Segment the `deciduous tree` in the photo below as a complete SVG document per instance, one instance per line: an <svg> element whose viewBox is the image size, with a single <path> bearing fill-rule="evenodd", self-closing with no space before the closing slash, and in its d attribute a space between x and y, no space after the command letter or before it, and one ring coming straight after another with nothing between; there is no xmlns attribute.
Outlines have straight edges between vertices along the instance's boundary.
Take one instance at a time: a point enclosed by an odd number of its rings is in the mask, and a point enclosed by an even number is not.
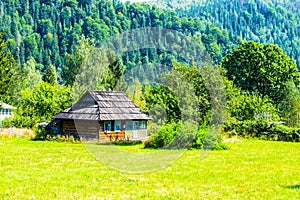
<svg viewBox="0 0 300 200"><path fill-rule="evenodd" d="M278 103L282 98L282 93L285 89L285 85L289 80L299 86L299 73L297 70L295 62L290 58L276 45L271 44L263 45L250 41L242 44L234 50L232 54L227 55L221 62L222 66L227 70L227 77L234 82L235 85L251 93L254 92L258 92L264 96L268 96L272 99L274 103Z"/></svg>

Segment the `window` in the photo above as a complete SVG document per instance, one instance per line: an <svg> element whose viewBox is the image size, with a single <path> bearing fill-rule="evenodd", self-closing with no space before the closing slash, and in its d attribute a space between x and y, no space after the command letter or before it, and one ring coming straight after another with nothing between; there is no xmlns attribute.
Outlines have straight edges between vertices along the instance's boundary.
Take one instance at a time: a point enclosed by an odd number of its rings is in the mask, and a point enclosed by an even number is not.
<svg viewBox="0 0 300 200"><path fill-rule="evenodd" d="M104 132L110 132L111 130L111 122L109 121L105 121L104 124Z"/></svg>
<svg viewBox="0 0 300 200"><path fill-rule="evenodd" d="M132 130L133 128L133 121L129 120L131 121L126 121L126 130Z"/></svg>
<svg viewBox="0 0 300 200"><path fill-rule="evenodd" d="M6 109L4 109L0 111L0 114L3 115L10 115L10 110Z"/></svg>
<svg viewBox="0 0 300 200"><path fill-rule="evenodd" d="M147 129L147 121L140 121L140 129Z"/></svg>
<svg viewBox="0 0 300 200"><path fill-rule="evenodd" d="M133 121L133 130L139 130L139 121Z"/></svg>
<svg viewBox="0 0 300 200"><path fill-rule="evenodd" d="M117 131L121 131L121 121L115 121L114 126L114 131L119 132Z"/></svg>
<svg viewBox="0 0 300 200"><path fill-rule="evenodd" d="M3 109L1 110L0 111L0 115L8 115L6 116L11 115L11 111L8 109Z"/></svg>

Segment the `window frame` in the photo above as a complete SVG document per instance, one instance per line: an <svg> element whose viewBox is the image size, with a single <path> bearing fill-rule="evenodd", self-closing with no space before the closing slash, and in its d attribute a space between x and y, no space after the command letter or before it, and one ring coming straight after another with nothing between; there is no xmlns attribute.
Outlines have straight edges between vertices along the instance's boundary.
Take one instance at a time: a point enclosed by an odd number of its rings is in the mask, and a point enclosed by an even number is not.
<svg viewBox="0 0 300 200"><path fill-rule="evenodd" d="M122 129L121 125L122 127L122 123L121 120L115 120L114 125L114 131L116 132L120 132ZM119 128L117 131L117 126L119 126Z"/></svg>
<svg viewBox="0 0 300 200"><path fill-rule="evenodd" d="M107 132L111 132L111 121L104 121L104 125L103 123L104 127L102 128L104 128L104 132L107 133ZM110 128L108 129L106 129L106 125ZM108 126L108 125L109 125L110 126Z"/></svg>

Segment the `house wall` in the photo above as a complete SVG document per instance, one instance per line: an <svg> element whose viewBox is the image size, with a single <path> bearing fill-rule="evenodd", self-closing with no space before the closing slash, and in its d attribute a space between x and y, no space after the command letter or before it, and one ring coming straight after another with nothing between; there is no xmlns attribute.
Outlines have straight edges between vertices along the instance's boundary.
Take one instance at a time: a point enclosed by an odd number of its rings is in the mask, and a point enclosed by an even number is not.
<svg viewBox="0 0 300 200"><path fill-rule="evenodd" d="M106 141L108 140L112 141L119 140L145 140L148 138L147 131L147 126L141 127L139 126L135 128L137 129L133 129L133 123L136 122L140 125L142 121L143 122L146 124L147 124L147 120L130 120L124 121L126 120L121 120L121 130L119 131L115 131L114 128L115 121L113 120L109 122L111 122L111 131L106 133L104 131L104 121L100 121L100 129L99 136L100 140Z"/></svg>
<svg viewBox="0 0 300 200"><path fill-rule="evenodd" d="M131 121L126 121L126 125L125 138L129 140L147 140L148 137L147 132L147 120L129 120ZM134 123L138 123L135 125L139 125L136 127L132 124ZM141 125L144 124L144 127Z"/></svg>
<svg viewBox="0 0 300 200"><path fill-rule="evenodd" d="M61 120L61 124L62 134L72 135L76 137L77 136L81 137L83 139L88 139L86 140L93 139L98 139L99 135L100 126L98 122L99 121L80 120Z"/></svg>
<svg viewBox="0 0 300 200"><path fill-rule="evenodd" d="M105 140L105 137L119 133L123 132L124 135L124 131L125 133L125 139L123 135L123 138L124 139L135 140L146 140L147 138L147 129L140 129L139 127L135 130L132 129L132 126L128 127L126 127L126 122L128 123L128 121L123 121L121 121L121 131L119 132L115 132L114 129L114 121L111 121L111 126L112 130L105 135L104 132L104 121L99 121L101 122L96 121L82 120L69 120L60 120L60 122L61 130L62 134L77 136L78 136L85 140L96 139L101 139ZM122 138L119 137L118 139L122 139ZM133 121L129 121L130 122L133 123Z"/></svg>
<svg viewBox="0 0 300 200"><path fill-rule="evenodd" d="M8 109L3 109L1 110L0 111L0 121L4 120L6 118L11 118L13 115L12 110Z"/></svg>
<svg viewBox="0 0 300 200"><path fill-rule="evenodd" d="M134 134L134 131L130 130L129 131L125 131L125 138L128 140L146 140L148 139L147 130L137 130Z"/></svg>

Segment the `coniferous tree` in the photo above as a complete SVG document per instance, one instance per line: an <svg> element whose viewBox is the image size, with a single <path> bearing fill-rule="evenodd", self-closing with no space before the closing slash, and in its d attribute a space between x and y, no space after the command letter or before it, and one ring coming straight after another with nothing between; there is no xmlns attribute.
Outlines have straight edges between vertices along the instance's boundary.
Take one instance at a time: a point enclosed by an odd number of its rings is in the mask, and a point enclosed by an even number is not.
<svg viewBox="0 0 300 200"><path fill-rule="evenodd" d="M43 81L44 81L52 85L56 85L57 83L57 74L54 66L53 65L49 65L46 70L43 77Z"/></svg>
<svg viewBox="0 0 300 200"><path fill-rule="evenodd" d="M0 101L11 101L12 99L12 94L18 84L19 80L17 76L18 76L18 69L17 67L18 65L13 56L11 53L5 50L6 44L3 40L2 38L2 34L0 34Z"/></svg>

